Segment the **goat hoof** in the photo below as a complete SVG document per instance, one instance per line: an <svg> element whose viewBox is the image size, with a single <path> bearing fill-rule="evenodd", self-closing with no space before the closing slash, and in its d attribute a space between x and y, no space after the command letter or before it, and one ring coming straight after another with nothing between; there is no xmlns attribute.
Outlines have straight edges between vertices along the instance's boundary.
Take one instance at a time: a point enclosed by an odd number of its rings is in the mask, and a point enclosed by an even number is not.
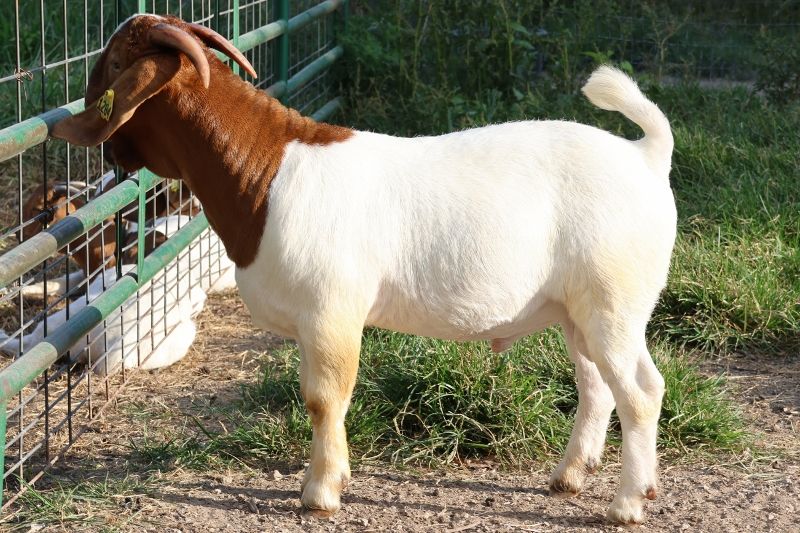
<svg viewBox="0 0 800 533"><path fill-rule="evenodd" d="M579 496L581 489L564 480L559 478L560 479L552 479L549 484L549 492L551 496L562 498L569 498Z"/></svg>
<svg viewBox="0 0 800 533"><path fill-rule="evenodd" d="M625 498L615 497L607 513L607 518L610 522L627 525L640 524L644 522L644 515L642 498Z"/></svg>
<svg viewBox="0 0 800 533"><path fill-rule="evenodd" d="M341 492L341 484L338 479L336 483L326 483L325 480L313 479L307 479L303 487L301 495L301 503L304 509L304 516L314 516L318 518L323 518L331 516L337 512L341 506L340 496Z"/></svg>
<svg viewBox="0 0 800 533"><path fill-rule="evenodd" d="M300 515L306 518L325 519L332 517L336 512L322 509L318 509L308 508L304 506L303 507Z"/></svg>
<svg viewBox="0 0 800 533"><path fill-rule="evenodd" d="M587 472L590 464L595 466L599 463L593 460L589 460L584 464L578 463L578 466L565 466L563 462L555 469L550 478L549 485L550 495L565 498L577 496L582 490Z"/></svg>

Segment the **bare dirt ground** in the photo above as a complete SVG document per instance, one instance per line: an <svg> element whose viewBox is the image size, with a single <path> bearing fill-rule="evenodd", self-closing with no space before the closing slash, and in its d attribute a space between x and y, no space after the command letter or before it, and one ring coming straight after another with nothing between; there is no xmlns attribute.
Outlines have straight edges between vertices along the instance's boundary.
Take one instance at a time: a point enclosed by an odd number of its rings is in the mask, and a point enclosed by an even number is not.
<svg viewBox="0 0 800 533"><path fill-rule="evenodd" d="M192 415L214 425L213 408L238 398L241 384L258 378L259 359L283 341L253 329L244 306L236 295L212 297L199 320L200 333L188 357L171 368L152 373L142 372L134 377L116 409L106 414L94 431L80 440L68 457L54 472L56 479L78 480L148 476L149 489L93 511L87 500L86 520L25 524L23 531L95 531L99 530L195 532L306 531L484 531L624 531L631 528L607 524L603 518L616 486L619 467L617 452L610 452L601 471L590 479L583 494L568 500L550 497L545 489L550 465L534 464L528 471L508 471L489 461L440 470L400 470L385 464L354 467L353 479L343 498L343 510L329 520L306 518L300 514L299 488L303 464L269 464L258 470L246 467L201 473L176 467L156 476L136 460L130 444L147 435L176 434ZM800 358L796 355L777 358L740 357L706 364L708 373L727 372L762 454L757 458L746 456L721 459L662 460L660 496L647 506L647 521L641 531L800 531Z"/></svg>

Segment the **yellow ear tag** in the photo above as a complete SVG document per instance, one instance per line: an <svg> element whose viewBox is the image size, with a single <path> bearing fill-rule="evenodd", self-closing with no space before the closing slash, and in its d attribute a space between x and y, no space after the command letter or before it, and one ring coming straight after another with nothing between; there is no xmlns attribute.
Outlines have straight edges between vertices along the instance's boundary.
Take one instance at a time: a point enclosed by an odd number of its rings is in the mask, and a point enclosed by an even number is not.
<svg viewBox="0 0 800 533"><path fill-rule="evenodd" d="M108 89L98 101L96 106L101 116L104 120L109 121L113 110L114 90Z"/></svg>

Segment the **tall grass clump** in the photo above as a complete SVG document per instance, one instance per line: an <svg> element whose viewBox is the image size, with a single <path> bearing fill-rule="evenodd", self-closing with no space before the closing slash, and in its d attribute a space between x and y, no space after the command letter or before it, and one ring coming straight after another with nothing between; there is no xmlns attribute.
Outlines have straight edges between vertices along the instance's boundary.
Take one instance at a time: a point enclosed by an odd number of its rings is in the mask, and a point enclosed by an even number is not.
<svg viewBox="0 0 800 533"><path fill-rule="evenodd" d="M381 460L396 464L429 466L456 463L470 458L489 457L511 466L558 457L568 442L578 400L573 373L559 330L550 330L521 340L505 353L495 355L485 343L455 343L371 329L364 333L360 371L346 422L352 459L357 462ZM185 468L200 469L242 462L261 468L267 463L302 463L309 451L311 429L299 391L298 349L289 344L265 363L261 381L245 386L242 401L229 412L224 425L234 429L213 433L196 421L195 429L165 438L144 437L132 445L137 460L159 469ZM666 391L660 422L659 447L667 454L678 454L693 450L736 451L745 444L741 417L728 399L721 378L703 377L688 357L661 344L654 349L655 360L665 379ZM613 418L608 441L613 445L620 443L619 422Z"/></svg>
<svg viewBox="0 0 800 533"><path fill-rule="evenodd" d="M507 353L494 354L486 343L455 343L372 329L365 331L358 379L347 421L349 439L355 457L388 459L405 464L440 464L487 455L508 464L521 464L534 459L548 459L562 452L569 438L578 401L573 366L567 355L560 331L554 328L518 341ZM685 450L689 447L732 451L742 446L742 420L728 399L720 378L703 377L689 357L659 345L654 351L656 363L664 376L667 390L661 417L659 446L664 450ZM285 366L280 370L266 369L262 382L248 389L247 405L258 406L272 416L292 420L303 407L299 397L296 348L290 347L284 353ZM613 420L610 442L619 442L619 425Z"/></svg>
<svg viewBox="0 0 800 533"><path fill-rule="evenodd" d="M685 354L672 352L665 343L660 343L652 351L657 366L664 377L666 386L659 422L659 447L672 454L694 451L738 451L751 444L745 429L741 413L734 403L722 376L707 377L702 374L692 359Z"/></svg>
<svg viewBox="0 0 800 533"><path fill-rule="evenodd" d="M796 134L794 124L800 123L800 105L776 108L745 89L704 90L694 85L660 89L660 106L669 110L676 142L671 178L679 211L679 229L669 282L654 316L654 331L665 332L675 341L714 351L749 350L778 354L790 352L800 346L800 215L800 139Z"/></svg>

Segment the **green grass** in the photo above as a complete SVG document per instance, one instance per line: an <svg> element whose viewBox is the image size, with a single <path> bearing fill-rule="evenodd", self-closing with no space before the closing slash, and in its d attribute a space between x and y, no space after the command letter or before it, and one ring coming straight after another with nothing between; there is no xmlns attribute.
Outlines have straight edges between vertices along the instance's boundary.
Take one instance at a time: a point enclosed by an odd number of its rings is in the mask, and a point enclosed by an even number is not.
<svg viewBox="0 0 800 533"><path fill-rule="evenodd" d="M751 446L752 442L723 376L708 377L701 374L694 362L684 354L671 351L668 343L660 343L653 352L655 361L666 382L659 425L659 443L662 450L667 450L672 455L689 455L704 452L718 453L739 451Z"/></svg>
<svg viewBox="0 0 800 533"><path fill-rule="evenodd" d="M124 528L138 517L140 505L140 497L152 495L155 481L148 479L143 479L133 476L126 476L121 479L106 478L75 483L73 480L45 479L49 486L45 489L28 486L16 505L17 511L0 523L9 531L34 531L46 525L72 530L76 529L96 531L116 531Z"/></svg>
<svg viewBox="0 0 800 533"><path fill-rule="evenodd" d="M689 86L661 90L660 104L672 120L676 142L672 177L679 213L679 231L669 283L654 317L654 330L666 332L675 342L686 343L713 351L752 350L777 354L787 353L800 346L796 332L800 329L800 152L800 142L795 125L800 123L800 105L780 108L768 105L745 90L703 90Z"/></svg>
<svg viewBox="0 0 800 533"><path fill-rule="evenodd" d="M395 464L438 466L486 455L509 465L524 465L533 460L551 460L562 451L568 440L577 403L573 369L567 357L560 332L553 330L523 339L505 354L493 354L485 343L453 343L371 329L365 332L359 377L346 423L353 461L383 461ZM133 446L138 460L161 470L181 467L202 469L239 463L258 468L274 462L303 462L309 451L311 430L300 395L297 371L298 351L289 344L265 365L262 380L244 388L242 402L227 413L225 425L235 430L212 433L198 424L171 436L141 439ZM741 416L728 398L722 377L703 377L689 358L663 342L653 351L667 387L660 423L659 448L672 455L696 451L735 452L747 445ZM613 418L609 440L612 445L620 443L618 422Z"/></svg>

